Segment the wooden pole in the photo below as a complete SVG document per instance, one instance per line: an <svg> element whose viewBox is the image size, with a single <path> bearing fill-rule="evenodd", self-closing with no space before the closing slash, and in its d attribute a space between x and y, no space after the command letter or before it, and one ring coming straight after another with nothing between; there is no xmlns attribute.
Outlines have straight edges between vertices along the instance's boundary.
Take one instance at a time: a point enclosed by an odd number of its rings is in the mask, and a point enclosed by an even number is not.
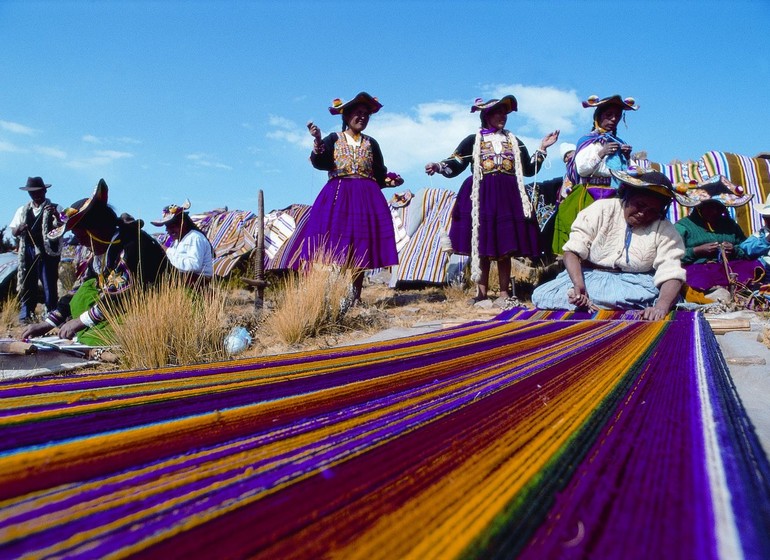
<svg viewBox="0 0 770 560"><path fill-rule="evenodd" d="M264 306L264 290L267 284L264 275L264 260L265 256L264 237L264 199L263 192L260 188L258 192L258 213L256 254L255 257L255 278L243 278L244 283L256 289L254 306L255 310L262 310Z"/></svg>
<svg viewBox="0 0 770 560"><path fill-rule="evenodd" d="M258 193L258 209L257 252L257 258L255 276L255 285L256 289L255 302L255 310L261 310L264 306L264 289L266 285L264 277L264 258L265 254L264 235L264 202L263 191L260 189Z"/></svg>

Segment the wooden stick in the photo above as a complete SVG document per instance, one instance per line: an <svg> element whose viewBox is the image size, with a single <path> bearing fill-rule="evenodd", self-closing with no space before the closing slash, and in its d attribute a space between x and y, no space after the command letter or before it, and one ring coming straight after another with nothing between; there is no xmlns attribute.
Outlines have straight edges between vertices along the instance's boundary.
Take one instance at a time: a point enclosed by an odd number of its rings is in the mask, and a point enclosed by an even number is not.
<svg viewBox="0 0 770 560"><path fill-rule="evenodd" d="M28 355L36 353L38 349L34 345L19 341L0 341L0 352L21 355Z"/></svg>

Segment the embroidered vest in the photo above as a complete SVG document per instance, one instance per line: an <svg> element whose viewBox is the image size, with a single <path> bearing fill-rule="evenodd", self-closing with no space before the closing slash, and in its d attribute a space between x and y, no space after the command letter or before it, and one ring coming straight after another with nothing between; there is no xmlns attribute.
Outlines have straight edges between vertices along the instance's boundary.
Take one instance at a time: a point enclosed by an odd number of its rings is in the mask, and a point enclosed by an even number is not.
<svg viewBox="0 0 770 560"><path fill-rule="evenodd" d="M513 148L507 137L501 141L501 153L495 153L493 142L489 141L482 137L480 148L480 156L482 172L485 174L499 173L515 175L515 162Z"/></svg>
<svg viewBox="0 0 770 560"><path fill-rule="evenodd" d="M361 141L358 147L347 143L344 132L339 134L338 138L334 145L334 155L335 169L329 172L329 179L354 175L374 179L373 168L373 160L371 144L367 136L361 134Z"/></svg>

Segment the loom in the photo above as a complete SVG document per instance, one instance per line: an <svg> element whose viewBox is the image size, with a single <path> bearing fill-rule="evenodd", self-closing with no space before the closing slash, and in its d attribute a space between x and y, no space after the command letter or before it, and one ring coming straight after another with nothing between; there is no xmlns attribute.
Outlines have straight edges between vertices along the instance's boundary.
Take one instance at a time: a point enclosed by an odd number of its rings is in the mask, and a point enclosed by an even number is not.
<svg viewBox="0 0 770 560"><path fill-rule="evenodd" d="M640 322L633 312L576 313L513 309L490 321L476 322L408 338L340 348L186 367L101 373L1 384L0 427L0 558L143 558L526 558L656 558L721 559L770 558L770 467L737 395L713 333L701 315L679 311L667 321Z"/></svg>

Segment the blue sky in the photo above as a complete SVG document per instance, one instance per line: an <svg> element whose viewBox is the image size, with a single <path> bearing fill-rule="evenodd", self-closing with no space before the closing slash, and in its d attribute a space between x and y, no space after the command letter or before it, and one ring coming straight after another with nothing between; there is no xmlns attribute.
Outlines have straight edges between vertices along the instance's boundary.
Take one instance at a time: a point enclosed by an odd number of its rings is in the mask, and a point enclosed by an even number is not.
<svg viewBox="0 0 770 560"><path fill-rule="evenodd" d="M89 195L100 176L108 182L113 206L148 220L158 217L164 204L191 199L193 212L224 206L256 211L258 189L264 190L266 210L312 202L327 178L307 161L312 141L304 125L311 119L326 133L339 129L340 120L327 112L331 101L365 90L378 97L385 107L371 119L367 132L380 142L388 167L405 177L405 187L414 191L427 186L458 189L463 179L428 178L423 171L425 163L447 157L462 138L476 130L479 118L468 111L473 100L513 93L519 100L519 112L510 116L507 126L533 149L549 130L561 129L561 141L573 141L590 129L591 111L579 106L590 94L633 96L641 107L618 129L621 137L656 161L697 159L710 149L751 156L770 149L770 1L503 1L234 2L94 1L0 1L0 193L0 226L9 222L16 207L28 199L20 188L30 175L39 175L54 185L49 196L63 206ZM564 173L557 149L551 149L551 165L537 176L544 180Z"/></svg>

